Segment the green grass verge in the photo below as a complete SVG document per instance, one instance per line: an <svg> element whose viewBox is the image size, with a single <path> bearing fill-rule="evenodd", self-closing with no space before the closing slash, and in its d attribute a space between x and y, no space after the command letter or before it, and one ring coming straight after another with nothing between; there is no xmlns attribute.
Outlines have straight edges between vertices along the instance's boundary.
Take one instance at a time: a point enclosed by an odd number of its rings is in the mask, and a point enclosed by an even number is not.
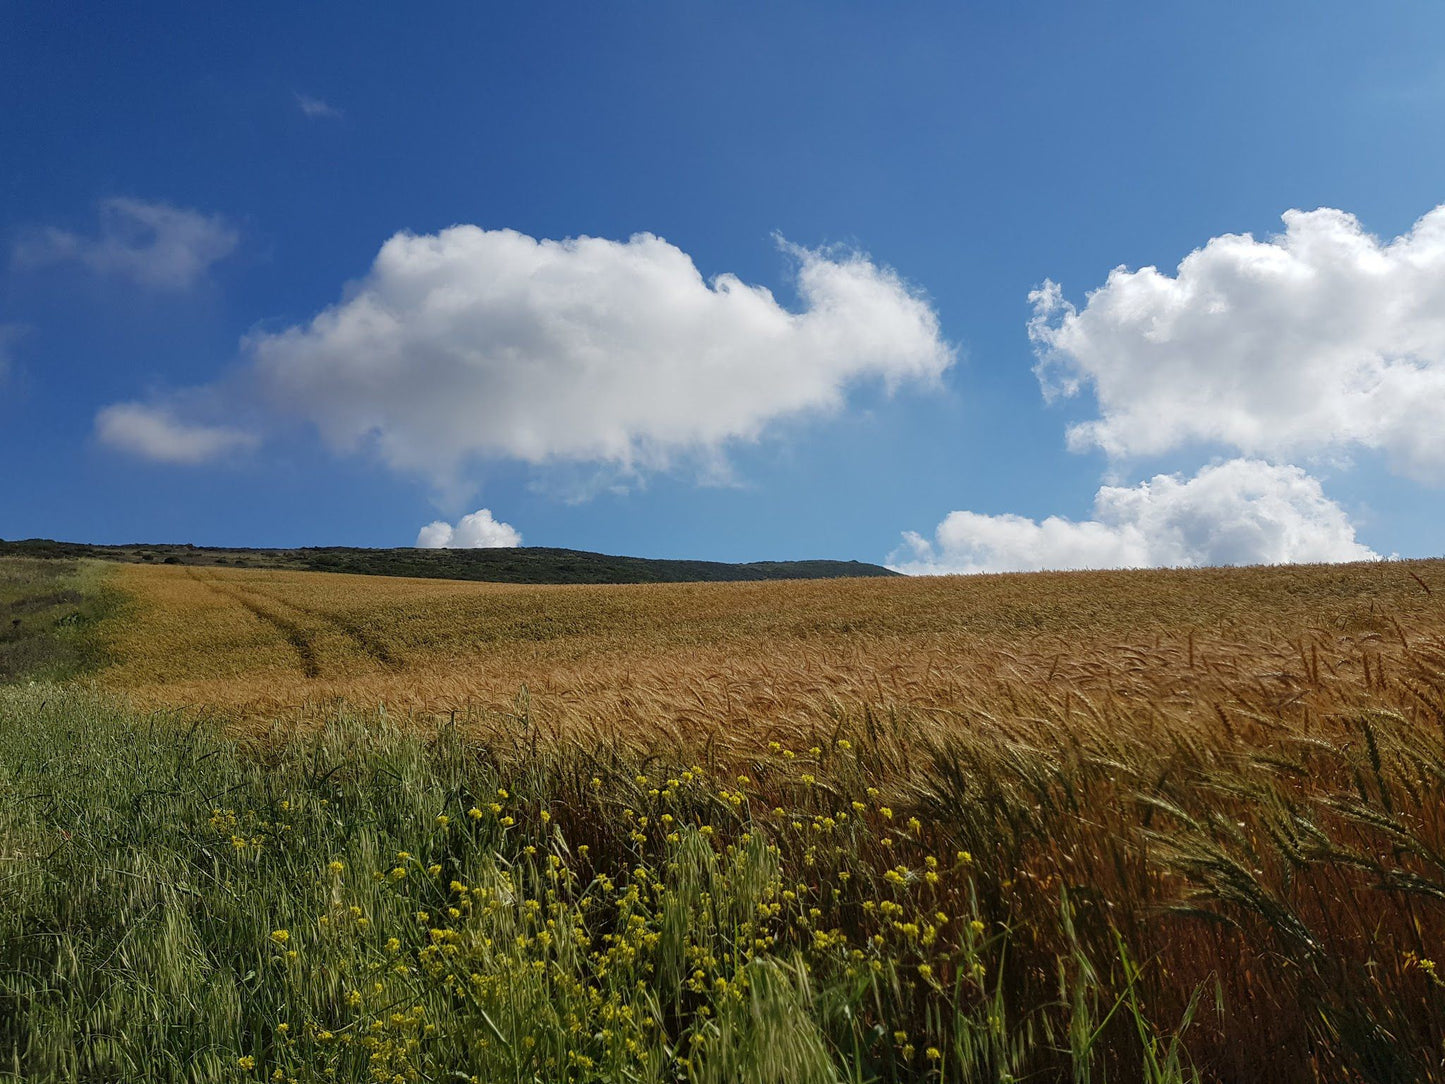
<svg viewBox="0 0 1445 1084"><path fill-rule="evenodd" d="M379 716L336 715L317 731L275 733L248 745L216 723L137 714L68 685L34 679L0 687L0 1081L752 1082L1267 1081L1274 1083L1445 1081L1445 967L1445 645L1424 640L1397 667L1406 707L1369 706L1297 725L1255 711L1246 732L1220 711L1220 728L1159 725L1148 703L1002 725L962 718L944 745L925 744L907 716L820 707L805 749L772 743L724 764L672 737L644 751L539 741L525 710L419 736ZM83 565L59 573L8 566L6 605L21 602L34 631L25 674L74 674L96 660L86 621L64 618L115 603Z"/></svg>
<svg viewBox="0 0 1445 1084"><path fill-rule="evenodd" d="M1151 1081L1189 1080L1178 1043L1146 1025L1140 1003L1105 993L1092 968L1068 961L1074 1005L1022 1020L997 968L1008 949L1004 930L967 907L941 914L928 877L939 870L958 888L973 877L970 855L937 861L888 849L888 863L866 858L874 835L857 817L842 824L818 811L837 799L798 800L801 834L751 812L740 785L696 765L620 762L594 752L472 746L446 730L427 742L353 719L249 751L206 725L179 730L172 719L143 719L61 687L0 689L0 1078L33 1081L725 1081L792 1082L946 1080L1089 1079L1090 1067L1124 1063ZM1101 1041L1106 1014L1139 1022L1122 1055ZM1126 949L1097 969L1132 965Z"/></svg>
<svg viewBox="0 0 1445 1084"><path fill-rule="evenodd" d="M98 632L99 621L115 613L122 603L118 594L106 587L107 566L95 561L64 560L0 557L0 684L22 680L65 681L100 667L106 658Z"/></svg>

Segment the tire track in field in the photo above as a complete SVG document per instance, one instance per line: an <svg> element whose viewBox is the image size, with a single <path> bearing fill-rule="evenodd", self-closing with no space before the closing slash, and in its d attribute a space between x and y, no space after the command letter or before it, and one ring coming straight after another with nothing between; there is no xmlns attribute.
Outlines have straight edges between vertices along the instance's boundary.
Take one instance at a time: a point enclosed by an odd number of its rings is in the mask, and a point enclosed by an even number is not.
<svg viewBox="0 0 1445 1084"><path fill-rule="evenodd" d="M334 612L308 607L286 600L271 593L251 588L253 594L317 620L334 628L348 638L364 653L388 669L397 670L404 668L406 662L394 652L385 641L371 633L363 626Z"/></svg>
<svg viewBox="0 0 1445 1084"><path fill-rule="evenodd" d="M277 629L298 655L303 673L308 679L322 676L312 634L301 626L259 604L243 591L226 587L213 580L206 579L189 568L186 573L198 583L240 605L265 623Z"/></svg>

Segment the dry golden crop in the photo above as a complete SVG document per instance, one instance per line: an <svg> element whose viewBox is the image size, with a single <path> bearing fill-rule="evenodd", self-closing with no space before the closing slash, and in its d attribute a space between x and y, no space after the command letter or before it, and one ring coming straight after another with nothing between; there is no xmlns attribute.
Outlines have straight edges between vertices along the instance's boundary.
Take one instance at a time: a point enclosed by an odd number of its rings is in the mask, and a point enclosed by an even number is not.
<svg viewBox="0 0 1445 1084"><path fill-rule="evenodd" d="M338 700L368 709L384 704L393 715L478 717L515 711L524 687L530 722L547 733L641 738L657 733L692 742L784 732L845 711L906 709L935 727L1053 718L1089 703L1092 712L1117 702L1160 722L1218 724L1218 708L1303 721L1380 699L1413 641L1444 633L1445 561L1344 566L633 586L520 586L290 572L123 566L116 581L133 603L111 632L116 663L100 680L142 707L187 707L218 711L252 723L330 709Z"/></svg>
<svg viewBox="0 0 1445 1084"><path fill-rule="evenodd" d="M856 943L918 923L882 909L899 884L921 884L937 914L970 915L997 931L998 1029L1047 1080L1066 1053L1099 1042L1110 1079L1144 1079L1141 1066L1182 1033L1204 1081L1445 1081L1445 607L1445 561L1346 566L638 587L528 587L231 570L125 567L115 581L132 603L109 627L114 662L98 679L143 707L191 707L259 728L272 719L316 721L318 729L258 747L262 757L283 758L314 733L337 748L304 762L342 768L364 738L327 738L326 718L351 717L373 734L377 706L426 735L439 714L472 731L466 763L506 773L505 789L548 811L545 829L628 868L677 813L657 775L706 764L710 817L776 841L796 898L821 901L806 921ZM922 987L898 987L884 1019L941 1020ZM846 849L824 833L849 824Z"/></svg>

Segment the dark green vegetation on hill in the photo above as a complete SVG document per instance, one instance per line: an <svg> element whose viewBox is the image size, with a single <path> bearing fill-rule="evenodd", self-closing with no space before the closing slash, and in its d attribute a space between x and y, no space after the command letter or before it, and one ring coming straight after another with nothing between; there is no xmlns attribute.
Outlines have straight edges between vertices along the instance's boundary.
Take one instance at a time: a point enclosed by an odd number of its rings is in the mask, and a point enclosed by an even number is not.
<svg viewBox="0 0 1445 1084"><path fill-rule="evenodd" d="M743 581L882 576L898 575L882 566L853 561L812 560L740 563L636 558L545 547L498 549L449 549L312 547L295 549L216 548L169 544L104 546L33 539L0 543L0 556L70 559L88 558L112 561L275 569L514 583L577 583L582 584Z"/></svg>
<svg viewBox="0 0 1445 1084"><path fill-rule="evenodd" d="M63 680L97 667L105 655L96 635L98 622L120 603L116 595L102 588L100 569L74 560L0 557L0 683L29 678Z"/></svg>

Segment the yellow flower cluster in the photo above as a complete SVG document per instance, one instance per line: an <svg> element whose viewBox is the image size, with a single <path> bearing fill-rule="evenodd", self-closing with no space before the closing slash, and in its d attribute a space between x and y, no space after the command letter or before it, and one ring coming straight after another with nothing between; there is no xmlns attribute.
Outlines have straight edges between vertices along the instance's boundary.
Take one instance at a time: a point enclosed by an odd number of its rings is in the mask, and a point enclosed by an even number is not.
<svg viewBox="0 0 1445 1084"><path fill-rule="evenodd" d="M338 991L296 1023L278 1025L278 1080L311 1079L314 1074L394 1083L424 1080L437 1067L432 1050L469 1051L463 1063L498 1068L523 1055L541 1079L588 1080L609 1066L653 1064L643 1075L688 1074L723 1040L722 1020L750 1004L760 962L801 952L815 975L876 984L904 999L949 997L963 984L981 992L986 924L972 913L969 852L958 850L951 864L924 849L924 826L917 817L899 818L876 787L854 797L823 772L824 762L852 748L842 740L798 754L777 745L775 756L725 778L696 765L672 774L591 777L592 800L613 811L601 823L606 859L594 861L589 843L570 846L550 804L498 786L491 795L430 817L411 843L358 880L345 876L350 863L337 857L324 867L331 899L309 933L279 927L269 934L279 959L307 962L289 971L299 980L322 967ZM940 1063L943 1036L894 1043L896 1057ZM656 997L658 989L674 989L691 1022L683 1039L660 1041L676 1023ZM218 809L213 828L238 834L245 817ZM936 904L947 901L964 918L958 922ZM648 1063L670 1048L673 1064Z"/></svg>

